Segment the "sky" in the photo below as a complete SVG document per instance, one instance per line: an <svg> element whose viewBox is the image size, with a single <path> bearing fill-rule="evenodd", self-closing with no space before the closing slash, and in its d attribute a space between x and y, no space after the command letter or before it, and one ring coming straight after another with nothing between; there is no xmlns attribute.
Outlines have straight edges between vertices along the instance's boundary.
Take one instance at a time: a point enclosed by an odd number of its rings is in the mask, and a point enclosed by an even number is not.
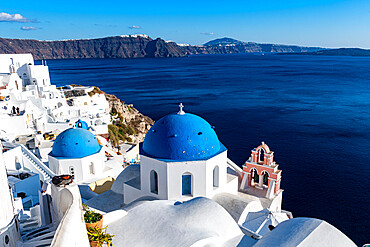
<svg viewBox="0 0 370 247"><path fill-rule="evenodd" d="M244 41L263 43L271 43L327 47L333 48L342 47L351 47L370 48L370 0L257 0L211 1L207 0L197 1L159 1L107 0L103 1L89 0L65 0L61 1L29 0L6 1L0 0L0 38L13 38L47 40L56 40L94 38L131 34L146 34L153 38L161 37L166 40L195 45L200 45L210 40L222 37L229 37Z"/></svg>

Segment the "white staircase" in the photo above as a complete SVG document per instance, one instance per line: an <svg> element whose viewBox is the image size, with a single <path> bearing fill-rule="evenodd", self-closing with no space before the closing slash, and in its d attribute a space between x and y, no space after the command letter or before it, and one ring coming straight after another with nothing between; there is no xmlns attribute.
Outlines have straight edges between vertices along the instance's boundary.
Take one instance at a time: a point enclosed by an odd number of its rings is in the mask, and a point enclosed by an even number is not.
<svg viewBox="0 0 370 247"><path fill-rule="evenodd" d="M40 227L31 231L25 232L22 233L22 238L23 242L19 246L26 247L44 247L51 246L52 241L54 237L56 230L56 226L52 224L46 226Z"/></svg>
<svg viewBox="0 0 370 247"><path fill-rule="evenodd" d="M19 144L21 148L24 159L25 158L24 162L24 166L33 172L37 173L41 176L40 179L44 181L51 181L52 177L56 175L42 162L29 150L23 145Z"/></svg>

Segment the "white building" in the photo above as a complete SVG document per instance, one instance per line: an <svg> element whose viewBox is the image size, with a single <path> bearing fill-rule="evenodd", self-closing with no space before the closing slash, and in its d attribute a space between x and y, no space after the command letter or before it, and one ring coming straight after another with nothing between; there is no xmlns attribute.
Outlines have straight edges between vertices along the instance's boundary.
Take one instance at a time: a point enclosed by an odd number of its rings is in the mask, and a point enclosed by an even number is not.
<svg viewBox="0 0 370 247"><path fill-rule="evenodd" d="M19 225L16 214L13 210L13 199L11 195L11 191L9 189L8 181L5 168L2 152L2 146L0 142L0 196L1 200L0 209L0 246L15 246L17 241L20 239L20 234Z"/></svg>
<svg viewBox="0 0 370 247"><path fill-rule="evenodd" d="M38 132L44 133L58 129L63 130L69 128L79 119L86 121L97 134L104 134L108 133L107 125L111 123L109 112L109 105L104 95L99 93L89 96L88 93L92 91L94 87L81 87L76 89L69 86L67 91L72 91L76 90L82 92L66 99L64 91L56 88L56 86L50 83L49 71L47 64L35 65L31 54L0 54L0 116L2 120L0 123L0 137L5 137L12 141L16 136L34 134Z"/></svg>
<svg viewBox="0 0 370 247"><path fill-rule="evenodd" d="M102 148L99 144L95 136L89 131L82 128L70 128L59 134L55 141L51 152L48 157L50 169L56 174L69 174L74 175L75 181L77 182L89 179L96 176L96 174L101 174L104 169L104 164L105 156Z"/></svg>
<svg viewBox="0 0 370 247"><path fill-rule="evenodd" d="M124 203L127 204L141 197L149 196L158 199L187 201L192 198L201 196L210 198L219 193L226 192L234 194L238 193L238 176L234 173L228 173L228 167L227 150L224 145L220 142L214 130L210 124L200 117L180 110L178 114L170 114L157 121L148 132L142 145L141 152L140 172L139 176L125 183L123 188L124 194Z"/></svg>

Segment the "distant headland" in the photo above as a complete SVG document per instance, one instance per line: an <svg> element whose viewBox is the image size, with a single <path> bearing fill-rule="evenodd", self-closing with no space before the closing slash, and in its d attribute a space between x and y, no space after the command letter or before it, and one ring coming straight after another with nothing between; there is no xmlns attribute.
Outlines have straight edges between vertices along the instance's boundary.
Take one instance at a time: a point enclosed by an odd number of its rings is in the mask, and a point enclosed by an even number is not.
<svg viewBox="0 0 370 247"><path fill-rule="evenodd" d="M93 39L62 40L58 41L45 41L25 39L10 39L0 38L0 54L14 54L31 53L35 59L39 60L44 59L62 59L85 58L120 58L171 57L182 57L190 55L205 54L227 54L250 53L265 54L263 53L285 54L328 55L370 56L370 50L356 49L328 49L320 47L306 47L293 45L271 44L264 44L252 42L245 42L229 38L223 38L212 40L202 45L178 44L172 41L166 41L160 38L153 39L146 35L124 35L118 36Z"/></svg>
<svg viewBox="0 0 370 247"><path fill-rule="evenodd" d="M353 48L340 48L338 49L328 49L320 50L312 52L308 52L296 53L293 55L312 55L331 56L370 56L370 51L369 49Z"/></svg>
<svg viewBox="0 0 370 247"><path fill-rule="evenodd" d="M319 47L304 47L291 45L269 44L260 44L252 42L244 42L229 38L216 39L201 45L178 44L172 41L166 41L160 38L153 39L146 35L123 35L119 36L93 39L63 40L59 41L45 41L25 39L10 39L0 38L0 54L10 54L31 53L35 59L60 59L83 58L133 58L156 57L180 57L198 54L222 54L245 53L290 53L313 52L324 49Z"/></svg>

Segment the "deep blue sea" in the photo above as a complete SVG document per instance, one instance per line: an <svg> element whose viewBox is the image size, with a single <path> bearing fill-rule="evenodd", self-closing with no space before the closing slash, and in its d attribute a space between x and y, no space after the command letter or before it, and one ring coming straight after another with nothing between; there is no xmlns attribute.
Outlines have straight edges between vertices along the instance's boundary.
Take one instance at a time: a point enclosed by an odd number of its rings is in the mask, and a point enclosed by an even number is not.
<svg viewBox="0 0 370 247"><path fill-rule="evenodd" d="M305 216L323 219L337 227L359 245L370 241L370 58L359 57L290 56L284 55L207 55L165 59L116 59L48 60L52 83L59 85L71 84L96 85L106 92L115 95L126 102L131 103L143 113L156 120L169 113L178 112L178 105L181 101L185 106L184 110L201 116L214 126L219 138L229 150L229 157L240 166L249 157L251 150L264 140L275 153L275 160L282 170L283 208L292 212L295 217Z"/></svg>

